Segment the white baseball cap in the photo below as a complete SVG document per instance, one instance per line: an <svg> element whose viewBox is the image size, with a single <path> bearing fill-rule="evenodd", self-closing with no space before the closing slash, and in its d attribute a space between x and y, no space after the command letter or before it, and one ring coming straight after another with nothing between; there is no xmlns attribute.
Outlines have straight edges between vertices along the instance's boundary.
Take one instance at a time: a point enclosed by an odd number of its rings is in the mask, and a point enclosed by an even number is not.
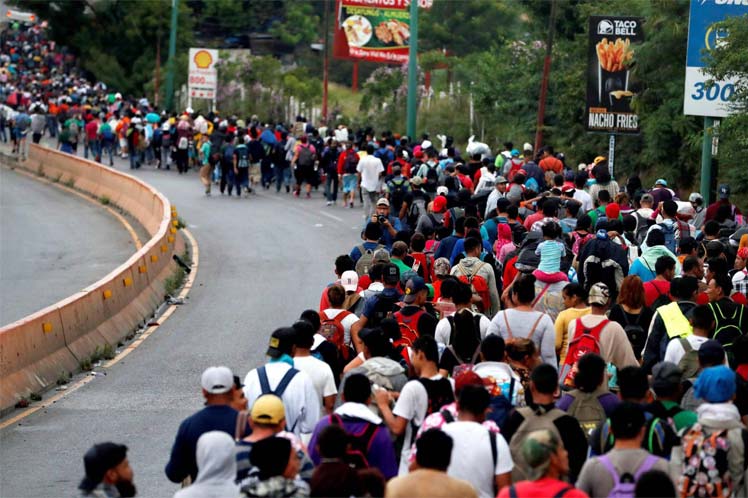
<svg viewBox="0 0 748 498"><path fill-rule="evenodd" d="M346 292L354 292L357 290L358 286L359 277L356 271L348 270L342 274L340 282Z"/></svg>
<svg viewBox="0 0 748 498"><path fill-rule="evenodd" d="M202 373L201 380L201 385L204 390L211 394L221 394L229 392L233 388L234 382L232 371L228 367L222 366L214 366L208 368Z"/></svg>
<svg viewBox="0 0 748 498"><path fill-rule="evenodd" d="M445 186L439 186L436 191L437 195L441 195L446 196L448 193L449 192L447 187Z"/></svg>

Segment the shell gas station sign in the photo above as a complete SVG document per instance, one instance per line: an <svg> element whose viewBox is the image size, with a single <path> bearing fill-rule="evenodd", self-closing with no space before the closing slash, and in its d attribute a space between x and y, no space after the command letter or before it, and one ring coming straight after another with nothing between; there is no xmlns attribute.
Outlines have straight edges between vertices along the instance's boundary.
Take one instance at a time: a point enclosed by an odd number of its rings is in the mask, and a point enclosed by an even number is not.
<svg viewBox="0 0 748 498"><path fill-rule="evenodd" d="M201 48L189 48L189 55L188 78L188 94L190 98L197 98L215 100L217 89L217 69L216 65L219 59L218 54L218 50Z"/></svg>

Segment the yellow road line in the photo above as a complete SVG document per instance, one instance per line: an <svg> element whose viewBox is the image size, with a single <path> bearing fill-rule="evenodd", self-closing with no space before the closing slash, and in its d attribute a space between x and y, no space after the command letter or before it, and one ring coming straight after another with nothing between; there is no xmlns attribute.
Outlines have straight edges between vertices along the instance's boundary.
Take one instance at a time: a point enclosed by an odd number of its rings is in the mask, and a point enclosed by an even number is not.
<svg viewBox="0 0 748 498"><path fill-rule="evenodd" d="M62 391L43 401L38 405L28 408L22 412L0 423L0 431L14 424L31 415L39 410L46 408L95 379L96 377L92 375L88 375L83 378L70 385L65 391ZM142 334L111 360L103 364L101 368L110 368L120 361L138 347L170 317L179 305L171 304L158 319L159 324L147 328ZM189 241L192 251L192 271L188 274L187 279L181 291L177 297L182 300L187 297L196 277L199 263L199 248L196 240L189 230L185 228L181 230Z"/></svg>
<svg viewBox="0 0 748 498"><path fill-rule="evenodd" d="M109 206L104 205L89 195L83 193L59 183L53 182L43 177L31 173L17 167L5 166L9 169L35 180L51 185L68 192L97 205L103 208L120 221L133 240L136 250L140 250L143 246L135 230L125 217Z"/></svg>

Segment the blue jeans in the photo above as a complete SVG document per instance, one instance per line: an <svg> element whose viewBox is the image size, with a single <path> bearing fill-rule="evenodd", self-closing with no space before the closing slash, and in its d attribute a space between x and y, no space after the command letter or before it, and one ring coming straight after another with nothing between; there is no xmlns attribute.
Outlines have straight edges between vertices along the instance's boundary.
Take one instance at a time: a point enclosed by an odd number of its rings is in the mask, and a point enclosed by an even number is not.
<svg viewBox="0 0 748 498"><path fill-rule="evenodd" d="M284 185L288 188L290 188L292 181L292 172L290 167L279 167L277 166L273 169L275 170L276 186L276 192L280 192L282 185Z"/></svg>
<svg viewBox="0 0 748 498"><path fill-rule="evenodd" d="M139 154L134 150L132 151L131 151L128 157L129 157L130 165L130 169L135 169L139 167Z"/></svg>
<svg viewBox="0 0 748 498"><path fill-rule="evenodd" d="M93 160L97 159L95 158L100 155L99 148L99 143L97 139L92 141L87 141L84 145L84 158L88 159L90 150Z"/></svg>
<svg viewBox="0 0 748 498"><path fill-rule="evenodd" d="M110 160L110 166L114 165L113 164L113 159L115 148L114 142L101 141L101 158L103 161L104 154L108 152Z"/></svg>
<svg viewBox="0 0 748 498"><path fill-rule="evenodd" d="M55 138L57 134L58 125L57 121L56 116L47 116L46 119L46 126L47 130L49 130L50 137Z"/></svg>

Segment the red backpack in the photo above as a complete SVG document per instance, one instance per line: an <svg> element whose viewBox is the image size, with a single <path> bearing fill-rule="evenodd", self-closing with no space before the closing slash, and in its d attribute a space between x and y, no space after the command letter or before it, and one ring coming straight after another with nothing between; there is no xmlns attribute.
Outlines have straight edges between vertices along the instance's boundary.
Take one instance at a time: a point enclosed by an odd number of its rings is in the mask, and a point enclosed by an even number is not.
<svg viewBox="0 0 748 498"><path fill-rule="evenodd" d="M433 273L433 253L417 252L412 252L411 255L419 264L422 271L422 276L427 283L429 283L432 281Z"/></svg>
<svg viewBox="0 0 748 498"><path fill-rule="evenodd" d="M575 388L574 379L578 369L577 365L580 358L588 353L600 354L600 346L599 339L602 329L609 323L609 319L604 319L597 325L591 329L584 326L580 317L576 321L575 334L568 347L568 351L559 377L562 382L562 386L570 388Z"/></svg>
<svg viewBox="0 0 748 498"><path fill-rule="evenodd" d="M481 267L487 263L482 262L475 267L473 273L469 273L466 267L465 268L461 262L458 266L462 274L459 278L460 281L471 286L474 297L477 296L480 298L480 302L475 303L478 310L482 313L484 313L490 309L491 305L490 295L487 280L482 276L477 274Z"/></svg>
<svg viewBox="0 0 748 498"><path fill-rule="evenodd" d="M319 333L327 340L336 346L345 360L349 360L349 348L344 344L345 330L342 322L346 317L351 315L352 313L344 310L339 312L334 318L329 318L324 311L320 312L321 325Z"/></svg>
<svg viewBox="0 0 748 498"><path fill-rule="evenodd" d="M400 346L411 347L413 343L419 336L417 325L419 319L425 312L424 310L420 310L412 315L406 316L400 311L394 313L394 317L397 321L399 325L401 337L398 341L393 341L393 345L396 347Z"/></svg>

